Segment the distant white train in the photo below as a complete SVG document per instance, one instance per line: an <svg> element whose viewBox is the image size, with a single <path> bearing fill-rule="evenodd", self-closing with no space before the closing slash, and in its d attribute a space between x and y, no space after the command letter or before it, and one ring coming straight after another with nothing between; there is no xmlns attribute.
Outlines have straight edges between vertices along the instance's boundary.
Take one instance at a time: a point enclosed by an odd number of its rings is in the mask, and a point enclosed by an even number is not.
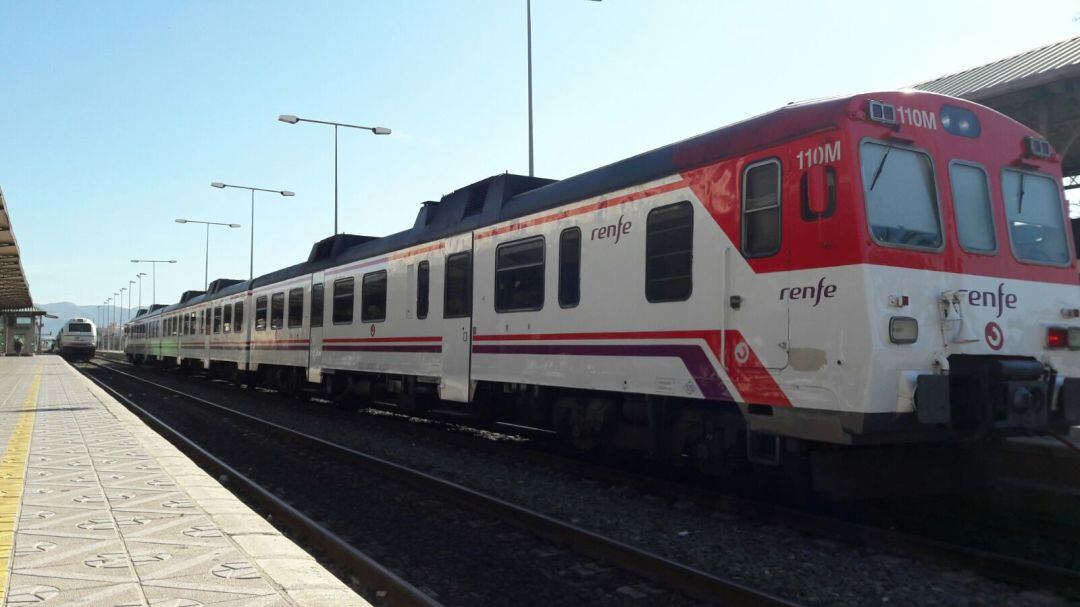
<svg viewBox="0 0 1080 607"><path fill-rule="evenodd" d="M53 351L58 353L66 359L77 360L88 360L95 354L97 337L95 324L88 318L75 317L68 320L58 332L53 345Z"/></svg>

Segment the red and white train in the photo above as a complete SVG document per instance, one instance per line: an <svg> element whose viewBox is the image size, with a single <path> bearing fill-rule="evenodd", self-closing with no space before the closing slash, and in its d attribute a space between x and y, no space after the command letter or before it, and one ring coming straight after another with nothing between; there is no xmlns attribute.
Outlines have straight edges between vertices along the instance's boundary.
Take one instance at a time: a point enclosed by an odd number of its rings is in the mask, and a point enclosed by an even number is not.
<svg viewBox="0 0 1080 607"><path fill-rule="evenodd" d="M1061 427L1080 418L1080 284L1057 155L1042 136L993 110L959 99L924 92L881 92L793 105L558 182L507 174L485 179L423 206L412 229L382 238L340 235L315 244L308 261L246 282L217 281L207 293L190 292L177 304L139 314L128 327L127 356L135 362L156 360L286 389L320 386L328 395L390 399L409 411L436 408L565 433L580 447L623 446L712 466L761 438L756 457L780 452L781 440L804 445L934 442L1000 431Z"/></svg>

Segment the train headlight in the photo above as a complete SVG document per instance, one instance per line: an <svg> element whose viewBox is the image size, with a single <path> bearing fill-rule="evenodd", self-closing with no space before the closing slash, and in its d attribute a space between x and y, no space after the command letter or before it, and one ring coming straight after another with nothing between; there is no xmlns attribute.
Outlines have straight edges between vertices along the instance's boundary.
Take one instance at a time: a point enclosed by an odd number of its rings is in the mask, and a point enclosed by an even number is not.
<svg viewBox="0 0 1080 607"><path fill-rule="evenodd" d="M1051 158L1053 152L1050 143L1046 140L1038 137L1030 136L1025 138L1025 149L1028 155L1042 159L1047 159Z"/></svg>
<svg viewBox="0 0 1080 607"><path fill-rule="evenodd" d="M896 110L894 106L880 101L870 100L868 103L868 112L870 120L876 122L892 126L897 124Z"/></svg>
<svg viewBox="0 0 1080 607"><path fill-rule="evenodd" d="M943 105L941 109L941 123L947 132L955 135L972 138L977 138L981 131L981 126L975 113L967 109L949 105Z"/></svg>
<svg viewBox="0 0 1080 607"><path fill-rule="evenodd" d="M918 324L916 319L909 317L895 316L890 319L889 326L889 337L891 342L895 344L911 344L916 342L918 337Z"/></svg>

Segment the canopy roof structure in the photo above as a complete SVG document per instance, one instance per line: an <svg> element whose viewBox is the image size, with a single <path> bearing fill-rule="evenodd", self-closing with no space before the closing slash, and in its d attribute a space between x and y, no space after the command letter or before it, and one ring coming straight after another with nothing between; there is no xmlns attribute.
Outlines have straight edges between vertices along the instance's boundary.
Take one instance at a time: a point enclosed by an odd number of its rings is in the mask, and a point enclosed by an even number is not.
<svg viewBox="0 0 1080 607"><path fill-rule="evenodd" d="M964 98L987 106L1007 115L1046 136L1062 159L1063 171L1069 182L1066 187L1080 187L1080 36L1051 44L957 73L914 85L916 89Z"/></svg>
<svg viewBox="0 0 1080 607"><path fill-rule="evenodd" d="M22 266L19 248L12 228L12 224L8 211L8 204L0 188L0 310L10 310L32 308L32 303L28 283Z"/></svg>

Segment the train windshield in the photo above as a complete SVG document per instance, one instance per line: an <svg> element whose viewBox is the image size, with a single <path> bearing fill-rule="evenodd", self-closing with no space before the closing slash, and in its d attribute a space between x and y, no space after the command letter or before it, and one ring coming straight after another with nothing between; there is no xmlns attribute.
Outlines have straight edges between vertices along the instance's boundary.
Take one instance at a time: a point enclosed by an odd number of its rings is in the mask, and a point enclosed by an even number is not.
<svg viewBox="0 0 1080 607"><path fill-rule="evenodd" d="M87 333L92 332L91 324L87 323L73 323L68 324L68 331L72 333Z"/></svg>
<svg viewBox="0 0 1080 607"><path fill-rule="evenodd" d="M892 245L925 248L939 248L942 240L933 171L929 156L923 153L882 143L867 141L861 145L861 167L871 232L878 242Z"/></svg>
<svg viewBox="0 0 1080 607"><path fill-rule="evenodd" d="M1013 250L1018 259L1037 263L1068 264L1069 255L1062 203L1057 184L1046 176L1006 169L1003 173L1003 196Z"/></svg>

